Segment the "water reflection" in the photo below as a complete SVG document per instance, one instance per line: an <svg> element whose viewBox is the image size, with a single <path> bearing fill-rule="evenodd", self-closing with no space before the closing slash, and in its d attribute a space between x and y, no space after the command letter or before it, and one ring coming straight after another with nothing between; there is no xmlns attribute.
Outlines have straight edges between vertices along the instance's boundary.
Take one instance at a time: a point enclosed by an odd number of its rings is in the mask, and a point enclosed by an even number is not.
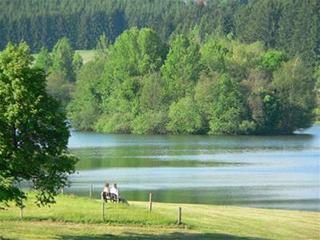
<svg viewBox="0 0 320 240"><path fill-rule="evenodd" d="M173 202L228 204L262 207L314 210L320 210L320 181L319 177L320 165L320 126L315 126L297 135L285 136L239 136L235 137L211 136L145 136L123 135L109 135L81 132L73 132L70 139L69 148L81 159L77 166L78 173L71 177L72 185L71 191L81 194L87 194L89 184L95 185L97 195L104 181L117 182L121 187L125 196L130 200L145 200L149 191L154 192L155 200Z"/></svg>

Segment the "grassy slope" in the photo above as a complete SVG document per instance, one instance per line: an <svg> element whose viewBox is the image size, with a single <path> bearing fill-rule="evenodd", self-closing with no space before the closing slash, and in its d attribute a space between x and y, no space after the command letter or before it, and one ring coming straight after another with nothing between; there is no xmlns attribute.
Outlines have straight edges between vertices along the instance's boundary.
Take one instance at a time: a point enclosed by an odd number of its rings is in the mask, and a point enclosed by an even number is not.
<svg viewBox="0 0 320 240"><path fill-rule="evenodd" d="M95 54L95 50L76 50L75 52L79 53L81 56L83 60L83 63L86 63L94 59Z"/></svg>
<svg viewBox="0 0 320 240"><path fill-rule="evenodd" d="M83 62L84 64L94 59L95 55L95 50L75 50L75 52L79 53L81 56L83 60ZM31 55L36 59L38 54L36 53Z"/></svg>
<svg viewBox="0 0 320 240"><path fill-rule="evenodd" d="M147 203L141 202L130 202L129 206L108 203L106 211L107 218L104 223L101 218L101 202L94 200L70 196L58 196L57 204L49 208L38 208L29 202L24 212L24 222L18 221L19 212L14 206L5 211L0 211L0 233L4 238L25 239L127 239L224 239L320 239L320 213L311 212L261 209L227 206L155 203L152 213L148 213ZM182 207L184 226L175 225L177 209L178 205Z"/></svg>

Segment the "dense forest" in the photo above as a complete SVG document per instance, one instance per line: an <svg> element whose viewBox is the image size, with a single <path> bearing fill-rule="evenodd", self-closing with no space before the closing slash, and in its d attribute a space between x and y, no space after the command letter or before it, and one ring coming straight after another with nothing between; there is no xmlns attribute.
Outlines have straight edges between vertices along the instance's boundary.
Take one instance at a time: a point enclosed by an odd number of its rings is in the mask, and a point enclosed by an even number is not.
<svg viewBox="0 0 320 240"><path fill-rule="evenodd" d="M311 125L313 120L313 109L315 105L315 78L312 68L302 61L300 57L289 57L285 51L267 48L260 42L246 44L232 38L210 35L202 42L197 27L187 35L179 34L174 36L169 43L163 42L154 30L147 28L132 28L123 32L113 44L109 44L105 35L101 36L97 44L95 58L84 65L81 58L72 48L67 38L60 39L54 47L51 55L44 47L37 56L34 66L45 70L48 74L47 80L49 93L62 101L66 107L73 125L77 129L93 130L112 133L165 134L286 134Z"/></svg>
<svg viewBox="0 0 320 240"><path fill-rule="evenodd" d="M266 47L283 49L290 56L300 55L305 62L314 63L320 51L320 2L316 0L199 0L110 0L106 1L98 0L6 0L0 0L0 49L3 49L8 41L19 42L24 39L34 51L39 51L43 46L51 50L55 43L62 37L67 37L75 49L93 49L98 38L103 32L112 43L124 30L133 27L149 27L155 30L162 41L167 41L172 34L185 33L197 26L199 27L201 38L208 34L217 33L224 36L231 34L243 42L250 43L260 40Z"/></svg>
<svg viewBox="0 0 320 240"><path fill-rule="evenodd" d="M8 41L17 42L26 41L37 55L33 65L47 73L47 91L62 102L74 127L78 129L114 133L161 134L287 134L299 129L309 127L315 119L317 96L319 100L320 71L319 62L320 40L320 3L315 0L298 1L292 0L237 0L187 1L117 0L111 1L90 0L56 0L52 1L34 0L30 3L22 0L0 1L0 47L4 48ZM95 49L95 58L85 64L76 49Z"/></svg>

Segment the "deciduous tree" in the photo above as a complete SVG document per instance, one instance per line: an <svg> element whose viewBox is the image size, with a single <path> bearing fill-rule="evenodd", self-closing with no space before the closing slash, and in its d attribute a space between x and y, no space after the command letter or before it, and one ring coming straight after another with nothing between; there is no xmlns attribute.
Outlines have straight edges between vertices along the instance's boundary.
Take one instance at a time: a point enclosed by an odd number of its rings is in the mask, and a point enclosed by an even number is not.
<svg viewBox="0 0 320 240"><path fill-rule="evenodd" d="M33 188L36 192L37 204L46 204L54 202L54 197L60 188L65 186L68 182L67 176L74 171L74 165L77 160L68 153L67 148L69 133L66 118L64 112L62 112L58 102L46 93L46 81L44 71L37 68L31 67L33 59L26 44L23 43L18 46L9 44L5 50L0 53L0 202L14 200L18 205L23 206L23 200L26 196L22 189L18 188L18 183L27 181L31 183Z"/></svg>

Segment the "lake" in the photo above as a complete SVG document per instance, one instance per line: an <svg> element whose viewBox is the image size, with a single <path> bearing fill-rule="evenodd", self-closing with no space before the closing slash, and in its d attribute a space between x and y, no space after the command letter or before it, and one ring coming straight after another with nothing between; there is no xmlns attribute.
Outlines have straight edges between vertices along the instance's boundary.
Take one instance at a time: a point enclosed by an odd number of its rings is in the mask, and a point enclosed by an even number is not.
<svg viewBox="0 0 320 240"><path fill-rule="evenodd" d="M65 191L81 195L89 195L89 185L94 185L94 196L98 198L104 182L117 183L123 196L127 199L144 201L148 200L148 193L153 192L153 201L233 205L255 207L289 209L312 210L320 211L320 125L316 125L311 128L290 136L154 136L119 135L72 131L69 143L70 151L80 158L76 168L77 172L70 177L72 185Z"/></svg>

